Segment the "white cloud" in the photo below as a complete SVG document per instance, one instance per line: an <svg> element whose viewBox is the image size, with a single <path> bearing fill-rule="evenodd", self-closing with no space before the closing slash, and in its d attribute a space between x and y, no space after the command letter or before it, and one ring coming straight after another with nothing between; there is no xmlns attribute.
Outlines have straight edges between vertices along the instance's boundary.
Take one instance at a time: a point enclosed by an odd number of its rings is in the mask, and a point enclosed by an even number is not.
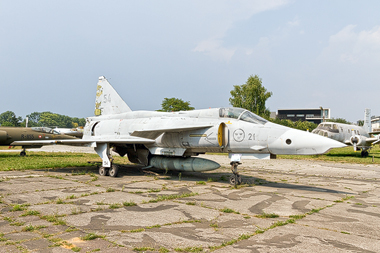
<svg viewBox="0 0 380 253"><path fill-rule="evenodd" d="M333 61L337 61L341 63L345 63L356 64L368 62L379 62L378 60L380 56L380 26L376 26L370 30L365 30L358 32L354 31L356 27L355 25L348 25L340 31L329 38L329 43L327 47L323 49L320 59L325 60Z"/></svg>
<svg viewBox="0 0 380 253"><path fill-rule="evenodd" d="M292 33L297 29L296 27L300 26L300 21L298 16L291 21L289 21L284 25L278 28L276 32L270 36L260 37L257 44L250 48L244 48L246 55L252 55L257 58L258 56L262 60L266 59L267 61L271 61L271 52L274 47L279 46L286 40L290 38ZM304 31L300 31L299 34L304 34Z"/></svg>
<svg viewBox="0 0 380 253"><path fill-rule="evenodd" d="M236 51L236 48L228 48L223 45L223 39L227 31L237 22L248 19L258 13L275 9L289 3L289 0L258 0L254 1L250 0L230 1L224 0L226 1L218 1L217 6L213 3L205 6L206 1L199 2L203 15L210 15L212 12L212 20L208 20L210 24L203 24L210 28L210 36L199 42L193 51L203 53L210 56L215 60L225 61L229 61L233 56Z"/></svg>
<svg viewBox="0 0 380 253"><path fill-rule="evenodd" d="M213 59L223 61L229 61L235 53L236 49L228 49L220 45L222 44L221 40L215 39L210 39L200 42L197 46L193 51L196 52L202 52L207 55L211 56Z"/></svg>
<svg viewBox="0 0 380 253"><path fill-rule="evenodd" d="M293 26L299 26L300 25L300 21L298 17L294 18L291 22L290 20L287 24L292 27Z"/></svg>
<svg viewBox="0 0 380 253"><path fill-rule="evenodd" d="M269 38L267 37L261 37L259 40L259 41L255 47L253 48L249 48L245 49L246 55L254 55L255 57L259 55L266 55L266 57L259 57L262 58L268 58L268 57L270 54L270 47L271 42Z"/></svg>

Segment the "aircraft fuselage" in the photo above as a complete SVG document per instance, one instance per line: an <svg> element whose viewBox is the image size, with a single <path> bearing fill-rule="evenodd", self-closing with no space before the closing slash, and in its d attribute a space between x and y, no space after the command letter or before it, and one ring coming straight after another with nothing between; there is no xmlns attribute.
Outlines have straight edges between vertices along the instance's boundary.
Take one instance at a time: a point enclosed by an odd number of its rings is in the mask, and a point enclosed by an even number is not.
<svg viewBox="0 0 380 253"><path fill-rule="evenodd" d="M300 154L305 155L320 154L328 151L336 143L325 138L306 132L289 128L272 123L244 109L238 108L215 108L201 110L174 112L159 112L137 111L113 115L92 117L88 118L84 131L83 139L102 139L117 138L121 140L125 138L136 137L155 140L154 143L141 145L138 147L127 144L111 143L119 154L128 154L132 161L144 161L147 166L149 158L141 157L156 155L189 157L207 152L223 152L231 154L240 153L246 158L260 158L265 153L269 159L270 154ZM149 151L143 154L136 149L145 149ZM135 155L139 159L132 159Z"/></svg>

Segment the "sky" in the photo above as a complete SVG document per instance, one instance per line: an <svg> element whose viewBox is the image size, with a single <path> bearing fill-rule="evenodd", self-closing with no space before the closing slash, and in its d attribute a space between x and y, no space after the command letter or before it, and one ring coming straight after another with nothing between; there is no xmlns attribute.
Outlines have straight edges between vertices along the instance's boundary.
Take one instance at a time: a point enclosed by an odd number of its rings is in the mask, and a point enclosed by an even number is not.
<svg viewBox="0 0 380 253"><path fill-rule="evenodd" d="M196 109L229 107L230 92L234 85L243 85L250 75L259 75L264 87L274 94L265 103L270 110L302 108L330 108L332 118L343 118L352 122L364 119L364 108L370 108L373 115L380 115L379 99L380 89L380 1L362 1L340 0L329 1L311 0L216 0L142 0L138 1L120 0L101 1L97 0L65 1L33 0L0 0L0 112L11 111L24 118L28 113L49 111L73 117L88 117L94 115L96 86L99 76L105 76L132 110L159 110L164 99L174 97L189 102Z"/></svg>

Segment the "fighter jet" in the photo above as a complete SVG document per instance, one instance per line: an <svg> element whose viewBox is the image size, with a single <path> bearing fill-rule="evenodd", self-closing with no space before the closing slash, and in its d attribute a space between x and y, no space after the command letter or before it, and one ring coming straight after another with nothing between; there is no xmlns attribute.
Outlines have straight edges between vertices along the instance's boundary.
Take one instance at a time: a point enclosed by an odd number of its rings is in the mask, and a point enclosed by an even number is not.
<svg viewBox="0 0 380 253"><path fill-rule="evenodd" d="M0 127L0 146L22 146L22 151L20 152L20 156L26 156L26 148L39 148L43 146L35 142L31 142L30 144L13 144L13 142L18 141L27 141L25 140L32 141L45 140L68 139L76 139L76 138L66 135L61 134L53 129L45 127L34 127L30 128L24 127Z"/></svg>
<svg viewBox="0 0 380 253"><path fill-rule="evenodd" d="M105 77L101 76L97 85L95 105L95 116L87 118L82 140L48 140L36 142L19 141L12 144L24 145L33 143L41 145L52 144L84 145L93 147L102 160L102 165L99 169L99 175L116 177L118 173L118 167L114 165L110 150L112 149L121 156L127 155L130 161L148 167L154 167L159 169L183 171L205 171L217 169L221 166L213 161L196 157L207 152L228 153L231 159L231 167L233 174L230 179L231 183L236 184L241 182L241 178L237 171L237 167L241 159L247 159L268 158L272 155L282 154L299 155L309 155L322 154L333 148L337 148L347 146L339 142L310 133L286 127L272 123L245 109L239 108L219 108L173 112L141 111L132 111L110 84Z"/></svg>
<svg viewBox="0 0 380 253"><path fill-rule="evenodd" d="M83 134L83 127L71 128L61 128L55 127L53 130L61 134L63 134L76 137L78 138L82 138Z"/></svg>
<svg viewBox="0 0 380 253"><path fill-rule="evenodd" d="M380 136L374 137L369 136L376 132L371 132L370 109L365 109L365 116L364 123L363 127L357 125L332 122L324 122L319 124L317 128L312 131L312 133L327 137L338 141L345 144L353 146L355 152L361 150L361 156L366 157L369 155L368 150L374 145L380 142Z"/></svg>

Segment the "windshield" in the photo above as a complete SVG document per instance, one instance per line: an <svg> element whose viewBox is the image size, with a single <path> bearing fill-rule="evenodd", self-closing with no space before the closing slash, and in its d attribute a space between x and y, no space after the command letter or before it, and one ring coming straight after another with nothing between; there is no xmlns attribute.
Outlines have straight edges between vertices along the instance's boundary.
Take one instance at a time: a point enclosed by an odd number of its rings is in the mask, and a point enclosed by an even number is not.
<svg viewBox="0 0 380 253"><path fill-rule="evenodd" d="M232 118L241 120L252 123L259 124L264 124L268 121L258 116L247 110L240 108L221 108L219 113L220 115L220 117L228 118Z"/></svg>
<svg viewBox="0 0 380 253"><path fill-rule="evenodd" d="M339 129L337 125L335 124L327 123L321 124L323 123L319 124L317 128L315 129L320 129L331 132L335 133L339 133Z"/></svg>
<svg viewBox="0 0 380 253"><path fill-rule="evenodd" d="M220 115L220 117L229 118L233 118L238 119L241 113L245 111L245 109L237 108L221 108L219 113Z"/></svg>
<svg viewBox="0 0 380 253"><path fill-rule="evenodd" d="M45 133L59 134L60 133L55 130L47 127L32 127L32 130Z"/></svg>
<svg viewBox="0 0 380 253"><path fill-rule="evenodd" d="M240 117L241 120L253 123L260 124L264 124L268 121L256 115L249 111L245 111Z"/></svg>

